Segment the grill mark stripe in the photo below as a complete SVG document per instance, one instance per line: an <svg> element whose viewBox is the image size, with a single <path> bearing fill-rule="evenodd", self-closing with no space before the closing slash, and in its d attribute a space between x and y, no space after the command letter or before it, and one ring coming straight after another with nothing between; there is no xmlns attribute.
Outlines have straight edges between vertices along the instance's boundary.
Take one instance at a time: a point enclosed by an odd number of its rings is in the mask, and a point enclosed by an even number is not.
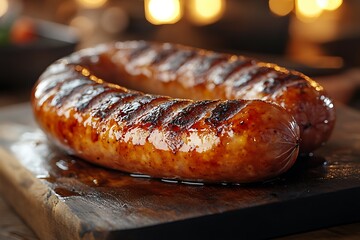
<svg viewBox="0 0 360 240"><path fill-rule="evenodd" d="M108 110L112 108L121 98L125 94L117 92L117 91L113 89L110 91L106 91L98 95L99 100L95 103L91 104L90 108L89 106L89 112L90 110L92 116L95 117L103 118L106 114Z"/></svg>
<svg viewBox="0 0 360 240"><path fill-rule="evenodd" d="M165 138L164 140L169 149L174 153L184 144L183 140L181 139L181 135L179 134L171 128L170 122L172 122L175 117L179 114L185 109L192 105L194 102L190 100L185 100L181 99L179 103L174 105L165 112L164 115L159 123L165 132Z"/></svg>
<svg viewBox="0 0 360 240"><path fill-rule="evenodd" d="M231 79L232 79L232 77L236 75L236 74L241 72L244 68L249 67L253 65L254 65L254 60L250 59L246 59L237 66L230 71L224 78L222 83L224 83Z"/></svg>
<svg viewBox="0 0 360 240"><path fill-rule="evenodd" d="M66 63L65 65L65 61L64 59L60 59L52 65L47 68L44 73L40 76L39 80L43 80L49 77L49 76L56 75L64 73L68 73L69 68L68 67Z"/></svg>
<svg viewBox="0 0 360 240"><path fill-rule="evenodd" d="M241 100L226 100L228 101L224 101L219 104L212 110L211 115L211 116L205 119L206 123L215 127L220 126L218 125L223 124L223 122L228 120L238 113L249 104L245 101Z"/></svg>
<svg viewBox="0 0 360 240"><path fill-rule="evenodd" d="M118 109L122 107L122 105L135 99L142 95L141 93L135 92L122 92L118 94L115 95L119 98L112 104L108 104L104 103L104 107L95 113L95 116L100 116L102 119L104 121L111 117L115 115Z"/></svg>
<svg viewBox="0 0 360 240"><path fill-rule="evenodd" d="M149 102L153 99L146 95L142 95L144 94L138 96L134 99L125 103L121 106L119 106L116 117L117 121L122 121L127 119L129 114L130 114L140 108L141 105Z"/></svg>
<svg viewBox="0 0 360 240"><path fill-rule="evenodd" d="M294 81L294 79L288 79L288 81L282 82L274 87L270 89L266 89L266 93L268 93L268 98L270 98L274 96L280 91L286 87L294 87L300 89L301 89L306 86L308 86L308 85L307 81L299 76L298 80L296 82L296 77Z"/></svg>
<svg viewBox="0 0 360 240"><path fill-rule="evenodd" d="M58 74L56 74L52 75L41 81L37 87L38 89L41 88L41 95L45 94L55 88L62 82L64 82L72 79L77 77L77 74L71 71L67 72L65 72Z"/></svg>
<svg viewBox="0 0 360 240"><path fill-rule="evenodd" d="M98 95L103 93L103 91L113 91L111 87L112 83L102 85L98 84L96 80L89 77L94 75L91 74L90 70L85 67L71 63L66 65L71 75L69 76L77 76L77 78L73 77L73 78L70 77L66 79L62 79L57 85L60 90L65 84L71 84L66 91L66 94L58 95L60 94L55 95L55 99L53 99L54 103L56 101L58 105L67 101L71 99L75 104L75 108L80 111L84 111L87 107L92 101L97 99ZM76 87L71 86L75 81L80 81L84 83L82 86ZM128 91L128 90L120 87L115 89L114 91L121 92ZM86 91L94 91L91 88L96 90L96 92L92 92L92 96L87 96ZM84 69L86 69L88 73L85 75L81 74ZM99 78L94 76L97 80Z"/></svg>
<svg viewBox="0 0 360 240"><path fill-rule="evenodd" d="M179 106L175 114L171 115L163 121L162 125L166 127L165 137L165 141L169 149L174 153L175 153L183 146L184 142L182 138L182 132L189 128L200 121L205 116L220 102L218 101L205 100L205 101L188 102L183 106Z"/></svg>
<svg viewBox="0 0 360 240"><path fill-rule="evenodd" d="M262 67L256 66L255 68L248 72L242 74L235 79L233 83L234 88L240 88L250 83L250 82L254 82L262 76L267 74L274 70L273 69L268 67Z"/></svg>
<svg viewBox="0 0 360 240"><path fill-rule="evenodd" d="M128 54L129 61L131 61L142 54L146 50L151 47L149 43L144 42L143 44L139 44L139 46L138 46L133 49L129 50L129 56Z"/></svg>
<svg viewBox="0 0 360 240"><path fill-rule="evenodd" d="M70 77L64 79L60 78L56 79L57 80L50 83L48 83L47 79L42 80L36 88L35 97L39 99L39 104L41 104L43 103L52 96L55 94L51 92L58 90L59 89L60 89L63 83L69 81L73 79L73 77L68 76Z"/></svg>
<svg viewBox="0 0 360 240"><path fill-rule="evenodd" d="M84 112L86 108L86 110L88 110L93 113L97 107L98 108L103 102L104 104L104 99L105 99L110 96L114 96L115 95L113 94L118 92L117 89L114 89L107 86L103 86L103 91L101 91L99 90L98 94L93 93L95 94L94 95L87 104L84 102L80 110ZM82 95L81 93L81 97L84 97L85 92Z"/></svg>
<svg viewBox="0 0 360 240"><path fill-rule="evenodd" d="M180 99L175 99L180 101L176 104L175 104L170 108L166 111L164 113L164 117L161 118L161 122L159 122L163 127L168 128L169 128L170 122L184 109L193 104L193 102L192 100Z"/></svg>
<svg viewBox="0 0 360 240"><path fill-rule="evenodd" d="M212 66L213 71L209 71L207 74L206 78L208 82L214 83L215 85L219 85L225 82L229 77L231 75L235 72L241 69L244 65L249 63L249 59L242 59L241 62L238 58L236 61L230 62L232 60L228 59L227 62L223 63L222 61L215 63L213 67Z"/></svg>
<svg viewBox="0 0 360 240"><path fill-rule="evenodd" d="M207 73L211 72L211 69L217 65L215 64L219 64L227 60L224 56L217 56L219 57L214 57L210 59L208 58L204 58L208 60L206 60L201 62L200 65L205 65L204 67L196 68L195 67L194 75L195 81L195 85L199 85L207 82Z"/></svg>
<svg viewBox="0 0 360 240"><path fill-rule="evenodd" d="M64 66L62 69L68 70L66 72L64 71L56 72L52 74L44 74L48 76L44 80L42 75L39 80L42 81L38 84L36 92L36 97L39 98L39 103L41 104L45 102L48 98L53 97L53 99L57 97L56 96L54 97L54 93L50 93L53 91L58 90L56 91L61 91L62 86L65 84L75 84L70 82L73 81L81 81L86 80L83 75L78 72L74 69L74 66L66 64L60 62L59 65L64 64ZM54 100L58 101L60 99L58 98ZM48 70L51 71L51 69Z"/></svg>
<svg viewBox="0 0 360 240"><path fill-rule="evenodd" d="M127 125L130 126L134 125L134 123L138 122L141 117L145 115L155 107L159 104L165 102L169 100L169 98L167 97L156 97L158 98L154 98L148 102L141 106L136 110L127 116Z"/></svg>
<svg viewBox="0 0 360 240"><path fill-rule="evenodd" d="M200 55L200 59L198 67L194 69L194 76L197 77L204 74L210 70L216 63L219 63L225 60L226 60L226 58L225 56L220 54L216 54L212 53L212 54L209 55L209 54Z"/></svg>
<svg viewBox="0 0 360 240"><path fill-rule="evenodd" d="M172 56L174 54L177 52L177 49L173 48L170 48L164 49L164 46L161 47L163 48L157 49L157 51L158 53L154 59L151 63L150 66L153 65L158 65L162 63Z"/></svg>
<svg viewBox="0 0 360 240"><path fill-rule="evenodd" d="M153 62L157 55L157 53L152 46L151 48L149 48L143 52L142 53L131 60L134 65L134 66L139 67L147 66L151 64Z"/></svg>
<svg viewBox="0 0 360 240"><path fill-rule="evenodd" d="M204 100L202 101L197 101L192 103L181 110L175 115L169 123L169 125L172 129L176 131L181 130L179 131L184 130L188 128L203 118L203 117L209 110L215 104L219 102L215 100Z"/></svg>
<svg viewBox="0 0 360 240"><path fill-rule="evenodd" d="M62 106L71 107L75 108L75 104L77 103L78 99L79 98L80 98L84 91L85 91L90 87L94 86L96 85L92 82L87 83L89 84L85 84L81 86L80 87L73 90L70 95L65 98L64 99L62 102Z"/></svg>
<svg viewBox="0 0 360 240"><path fill-rule="evenodd" d="M92 84L92 83L85 79L81 79L78 78L74 79L70 79L63 81L58 84L58 90L56 94L52 99L50 104L54 106L59 106L63 104L66 100L68 98L72 95L72 93L88 85Z"/></svg>
<svg viewBox="0 0 360 240"><path fill-rule="evenodd" d="M123 105L119 105L117 109L114 117L117 121L121 122L122 121L128 121L135 117L137 113L135 113L145 105L158 98L160 96L140 94L130 101L126 101L128 102L121 104Z"/></svg>
<svg viewBox="0 0 360 240"><path fill-rule="evenodd" d="M96 85L89 85L87 89L83 92L77 100L75 105L75 109L80 112L85 112L88 107L91 103L91 102L96 100L98 95L104 92L107 88L102 85L98 84L94 84Z"/></svg>
<svg viewBox="0 0 360 240"><path fill-rule="evenodd" d="M207 74L215 67L223 63L223 62L227 62L228 61L228 57L225 55L220 55L220 56L212 61L210 66L209 67L203 74Z"/></svg>
<svg viewBox="0 0 360 240"><path fill-rule="evenodd" d="M159 71L174 71L178 69L188 61L192 58L196 56L196 52L194 50L191 50L187 51L179 51L175 52L170 56L160 65L159 66Z"/></svg>
<svg viewBox="0 0 360 240"><path fill-rule="evenodd" d="M151 124L151 128L153 128L160 125L163 121L166 118L174 112L174 108L181 108L179 107L186 105L184 104L188 104L188 102L183 100L177 99L169 99L169 100L165 102L160 104L152 109L145 115L141 118L139 120L139 124L144 125Z"/></svg>

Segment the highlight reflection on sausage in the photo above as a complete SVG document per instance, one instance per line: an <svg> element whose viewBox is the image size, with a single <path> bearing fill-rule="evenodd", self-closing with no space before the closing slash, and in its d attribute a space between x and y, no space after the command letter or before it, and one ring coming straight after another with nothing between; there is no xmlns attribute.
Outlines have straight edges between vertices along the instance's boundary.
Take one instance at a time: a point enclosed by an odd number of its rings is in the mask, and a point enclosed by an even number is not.
<svg viewBox="0 0 360 240"><path fill-rule="evenodd" d="M288 170L295 162L298 152L299 129L294 118L282 108L276 105L257 100L252 101L236 100L205 100L197 101L146 94L121 87L98 78L91 69L80 65L79 59L72 56L58 61L49 67L40 78L33 91L32 102L35 116L40 126L54 143L73 154L99 165L128 172L146 174L154 177L213 182L247 182L260 181L274 177Z"/></svg>
<svg viewBox="0 0 360 240"><path fill-rule="evenodd" d="M161 44L142 41L131 41L99 46L97 49L89 49L73 55L71 59L75 61L80 61L86 66L93 69L99 76L114 81L123 86L145 92L182 98L198 99L259 99L274 102L283 107L294 116L300 128L301 141L299 150L305 154L318 148L329 139L335 123L335 112L333 103L320 85L308 77L296 71L291 71L273 64L260 62L246 57L219 53L167 43Z"/></svg>

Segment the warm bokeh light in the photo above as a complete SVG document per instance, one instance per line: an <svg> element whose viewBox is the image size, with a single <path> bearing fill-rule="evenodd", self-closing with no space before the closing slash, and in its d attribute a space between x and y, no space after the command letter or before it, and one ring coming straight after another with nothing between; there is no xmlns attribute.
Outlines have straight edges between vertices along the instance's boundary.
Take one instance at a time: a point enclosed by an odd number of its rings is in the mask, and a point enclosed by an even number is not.
<svg viewBox="0 0 360 240"><path fill-rule="evenodd" d="M333 11L339 8L342 4L344 0L269 0L268 5L269 3L269 8L272 13L279 16L285 16L295 9L296 14L297 18L304 22L309 22L315 19L321 15L324 10Z"/></svg>
<svg viewBox="0 0 360 240"><path fill-rule="evenodd" d="M71 20L69 24L69 25L73 27L79 31L80 35L83 36L88 36L88 35L93 33L95 29L95 25L93 21L89 18L85 16L77 16Z"/></svg>
<svg viewBox="0 0 360 240"><path fill-rule="evenodd" d="M269 8L273 14L280 16L284 16L288 14L293 10L294 6L294 0L269 0Z"/></svg>
<svg viewBox="0 0 360 240"><path fill-rule="evenodd" d="M146 0L144 1L145 7L145 16L147 20L151 23L156 25L165 24L171 24L175 23L181 19L182 15L182 9L181 5L180 0Z"/></svg>
<svg viewBox="0 0 360 240"><path fill-rule="evenodd" d="M128 26L129 22L128 16L126 12L122 8L118 7L113 7L106 9L103 13L101 17L100 23L102 27L106 32L111 33L119 33L121 32Z"/></svg>
<svg viewBox="0 0 360 240"><path fill-rule="evenodd" d="M343 1L344 0L317 0L317 3L322 9L332 11L337 9L342 5Z"/></svg>
<svg viewBox="0 0 360 240"><path fill-rule="evenodd" d="M82 7L87 8L98 8L103 6L107 1L108 0L77 0L77 1Z"/></svg>
<svg viewBox="0 0 360 240"><path fill-rule="evenodd" d="M219 20L222 16L225 10L225 0L190 0L188 1L189 5L189 19L194 23L200 25L204 25L213 23Z"/></svg>
<svg viewBox="0 0 360 240"><path fill-rule="evenodd" d="M317 0L296 0L296 14L299 19L303 21L310 21L318 17L322 12L322 8L317 4Z"/></svg>
<svg viewBox="0 0 360 240"><path fill-rule="evenodd" d="M2 17L7 12L9 5L8 0L0 0L0 17Z"/></svg>

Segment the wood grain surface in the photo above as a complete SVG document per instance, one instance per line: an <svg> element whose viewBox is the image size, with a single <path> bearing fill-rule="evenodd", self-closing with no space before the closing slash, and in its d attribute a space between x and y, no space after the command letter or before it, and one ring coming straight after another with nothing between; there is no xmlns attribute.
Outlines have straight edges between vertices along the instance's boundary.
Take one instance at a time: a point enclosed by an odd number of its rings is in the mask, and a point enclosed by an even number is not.
<svg viewBox="0 0 360 240"><path fill-rule="evenodd" d="M38 240L38 239L30 228L25 224L11 207L0 197L0 240ZM360 223L353 223L334 227L302 233L290 235L278 238L275 240L304 240L308 239L329 240L358 240L360 236Z"/></svg>
<svg viewBox="0 0 360 240"><path fill-rule="evenodd" d="M360 221L360 129L359 125L360 115L344 107L338 109L338 122L331 141L311 158L300 158L297 164L287 173L272 181L257 184L239 185L202 185L191 183L172 183L167 180L151 179L101 168L65 154L52 147L32 120L30 108L27 104L1 110L0 121L0 192L19 214L42 239L116 239L122 237L131 239L148 238L158 239L205 238L267 238L357 221Z"/></svg>
<svg viewBox="0 0 360 240"><path fill-rule="evenodd" d="M25 224L14 212L2 198L0 196L0 239L3 240L34 240L38 239L35 235Z"/></svg>

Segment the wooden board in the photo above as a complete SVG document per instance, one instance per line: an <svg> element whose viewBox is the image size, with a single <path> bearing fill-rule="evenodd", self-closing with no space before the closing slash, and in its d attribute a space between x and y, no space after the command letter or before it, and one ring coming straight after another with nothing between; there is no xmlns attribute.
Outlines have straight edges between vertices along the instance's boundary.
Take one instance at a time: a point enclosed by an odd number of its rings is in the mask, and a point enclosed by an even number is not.
<svg viewBox="0 0 360 240"><path fill-rule="evenodd" d="M356 221L360 221L360 114L342 106L338 107L338 121L330 142L312 157L298 159L298 163L287 173L270 182L244 185L195 185L191 183L172 183L165 180L152 179L104 169L66 155L49 145L43 134L34 124L29 104L0 109L0 192L42 239L169 239L208 238L213 239L236 238L266 238Z"/></svg>

